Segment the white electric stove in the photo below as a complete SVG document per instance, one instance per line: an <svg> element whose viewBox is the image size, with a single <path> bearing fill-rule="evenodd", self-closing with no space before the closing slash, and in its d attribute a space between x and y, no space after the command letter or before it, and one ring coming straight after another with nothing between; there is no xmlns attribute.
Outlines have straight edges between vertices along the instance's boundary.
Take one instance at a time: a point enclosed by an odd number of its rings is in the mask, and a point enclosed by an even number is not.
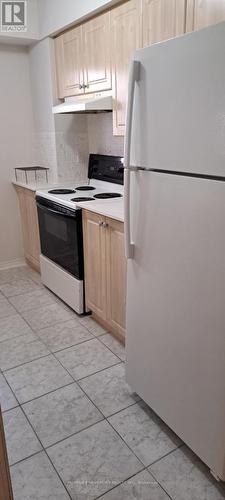
<svg viewBox="0 0 225 500"><path fill-rule="evenodd" d="M36 191L36 198L38 213L41 248L40 264L42 281L44 285L50 289L79 314L85 313L84 278L83 244L82 225L82 212L77 203L84 202L90 204L99 199L107 204L113 199L123 197L123 158L116 156L99 155L91 154L89 158L88 177L87 182L64 187L63 186L40 190Z"/></svg>

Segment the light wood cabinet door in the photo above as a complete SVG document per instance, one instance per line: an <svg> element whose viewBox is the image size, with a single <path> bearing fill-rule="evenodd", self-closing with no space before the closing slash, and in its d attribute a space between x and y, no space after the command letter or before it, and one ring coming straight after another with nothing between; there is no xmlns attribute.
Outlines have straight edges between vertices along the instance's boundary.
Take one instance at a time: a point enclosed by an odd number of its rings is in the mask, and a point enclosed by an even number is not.
<svg viewBox="0 0 225 500"><path fill-rule="evenodd" d="M12 491L10 474L7 453L5 439L3 424L1 409L1 406L0 409L0 500L13 500L13 495Z"/></svg>
<svg viewBox="0 0 225 500"><path fill-rule="evenodd" d="M18 195L19 201L21 219L23 239L24 253L25 257L29 264L33 267L38 271L40 271L40 242L38 220L36 204L35 197L35 193L28 189L16 186L16 190Z"/></svg>
<svg viewBox="0 0 225 500"><path fill-rule="evenodd" d="M25 256L28 254L29 250L29 237L28 222L28 218L26 202L25 189L20 187L16 187L17 195L18 195L20 212L22 230L23 242L23 247Z"/></svg>
<svg viewBox="0 0 225 500"><path fill-rule="evenodd" d="M157 42L173 38L184 33L185 29L186 0L143 0L143 9L142 13L143 25L143 46L145 47Z"/></svg>
<svg viewBox="0 0 225 500"><path fill-rule="evenodd" d="M103 222L105 222L105 218L97 214L84 210L83 215L84 254L85 272L85 289L86 305L102 319L106 319L106 233L101 224Z"/></svg>
<svg viewBox="0 0 225 500"><path fill-rule="evenodd" d="M64 75L63 54L63 35L60 35L62 36L58 36L54 41L55 59L55 60L56 82L57 80L57 97L59 98L63 98L64 96Z"/></svg>
<svg viewBox="0 0 225 500"><path fill-rule="evenodd" d="M60 97L64 97L78 95L84 93L83 84L84 79L83 72L83 59L82 30L81 25L67 32L56 39L55 44L55 50L56 68L58 83L58 88L60 93Z"/></svg>
<svg viewBox="0 0 225 500"><path fill-rule="evenodd" d="M110 42L110 13L108 12L86 23L82 26L83 40L83 48L85 56L84 59L84 78L85 92L92 92L108 90L112 88L111 75L111 65Z"/></svg>
<svg viewBox="0 0 225 500"><path fill-rule="evenodd" d="M118 333L119 336L125 338L125 328L126 306L126 263L124 245L124 224L118 221L106 218L106 222L108 225L106 231L106 256L107 279L107 319L111 324L115 333Z"/></svg>
<svg viewBox="0 0 225 500"><path fill-rule="evenodd" d="M115 8L111 12L111 40L112 62L113 101L113 135L125 135L125 130L126 107L127 101L127 93L129 66L133 54L136 49L141 47L141 0L129 0L129 1Z"/></svg>
<svg viewBox="0 0 225 500"><path fill-rule="evenodd" d="M187 0L187 12L186 31L195 31L202 28L212 25L225 20L225 0Z"/></svg>
<svg viewBox="0 0 225 500"><path fill-rule="evenodd" d="M94 314L94 318L98 321L109 331L122 341L125 340L126 291L126 263L124 247L124 224L116 220L99 215L83 209L83 229L84 251L85 285L85 291L86 305Z"/></svg>
<svg viewBox="0 0 225 500"><path fill-rule="evenodd" d="M41 252L40 247L39 229L36 202L34 192L27 190L26 197L27 222L28 224L28 238L29 246L27 258L32 261L34 265L39 265L40 253Z"/></svg>

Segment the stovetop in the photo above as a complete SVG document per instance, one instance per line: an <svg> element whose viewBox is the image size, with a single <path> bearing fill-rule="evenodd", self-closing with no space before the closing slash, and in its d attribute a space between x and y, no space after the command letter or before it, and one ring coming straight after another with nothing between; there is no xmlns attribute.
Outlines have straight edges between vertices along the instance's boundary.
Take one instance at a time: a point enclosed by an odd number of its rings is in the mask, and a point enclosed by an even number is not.
<svg viewBox="0 0 225 500"><path fill-rule="evenodd" d="M36 195L55 202L63 206L71 208L76 208L77 204L81 202L93 203L94 201L98 201L100 200L106 204L112 202L112 200L119 199L123 196L123 185L120 185L108 182L99 181L92 179L90 184L84 183L80 185L70 186L69 187L61 186L52 188L37 190Z"/></svg>
<svg viewBox="0 0 225 500"><path fill-rule="evenodd" d="M86 201L91 204L98 200L102 200L103 203L108 203L115 199L121 199L123 192L123 158L118 156L109 156L107 155L89 154L88 175L87 182L71 185L62 185L37 191L37 195L55 202L69 208L76 208L77 203L84 202Z"/></svg>

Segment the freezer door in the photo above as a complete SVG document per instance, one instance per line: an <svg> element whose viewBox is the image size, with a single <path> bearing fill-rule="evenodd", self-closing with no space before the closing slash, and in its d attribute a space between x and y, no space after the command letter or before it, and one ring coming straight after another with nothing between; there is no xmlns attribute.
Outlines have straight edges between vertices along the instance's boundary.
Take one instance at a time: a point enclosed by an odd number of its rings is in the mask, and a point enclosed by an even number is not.
<svg viewBox="0 0 225 500"><path fill-rule="evenodd" d="M139 50L135 54L134 59L140 62L140 72L134 95L134 104L130 164L150 168L192 172L215 175L225 175L225 27L225 22L217 25Z"/></svg>
<svg viewBox="0 0 225 500"><path fill-rule="evenodd" d="M127 313L127 355L126 374L128 383L148 404L218 476L225 480L225 183L145 171L132 173L132 181L136 203L135 213L131 214L133 239L135 244L133 259L128 260Z"/></svg>

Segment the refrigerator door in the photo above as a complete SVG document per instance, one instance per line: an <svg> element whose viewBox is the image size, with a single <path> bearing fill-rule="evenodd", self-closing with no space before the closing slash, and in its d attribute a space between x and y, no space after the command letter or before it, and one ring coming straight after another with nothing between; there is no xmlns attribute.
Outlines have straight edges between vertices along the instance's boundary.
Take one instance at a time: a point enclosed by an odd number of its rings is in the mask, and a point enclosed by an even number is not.
<svg viewBox="0 0 225 500"><path fill-rule="evenodd" d="M214 26L136 51L134 59L140 62L140 73L134 96L134 105L132 131L130 164L148 168L224 176L225 172L225 29L225 22Z"/></svg>
<svg viewBox="0 0 225 500"><path fill-rule="evenodd" d="M132 172L135 189L133 195L136 200L136 222L131 212L133 239L135 243L133 259L128 259L127 314L127 354L126 375L128 383L149 405L220 478L225 480L225 182L215 181L175 175L143 171Z"/></svg>

